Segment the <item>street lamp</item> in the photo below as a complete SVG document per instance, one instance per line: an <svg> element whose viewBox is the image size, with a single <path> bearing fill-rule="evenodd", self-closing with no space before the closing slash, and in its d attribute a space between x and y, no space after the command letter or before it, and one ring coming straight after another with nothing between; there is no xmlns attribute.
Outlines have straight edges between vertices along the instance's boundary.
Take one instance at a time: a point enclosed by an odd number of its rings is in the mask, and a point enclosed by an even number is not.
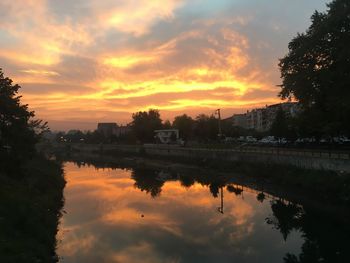
<svg viewBox="0 0 350 263"><path fill-rule="evenodd" d="M221 113L220 109L217 109L215 112L216 115L217 113L218 117L218 122L219 132L218 136L221 140L222 135L221 122Z"/></svg>

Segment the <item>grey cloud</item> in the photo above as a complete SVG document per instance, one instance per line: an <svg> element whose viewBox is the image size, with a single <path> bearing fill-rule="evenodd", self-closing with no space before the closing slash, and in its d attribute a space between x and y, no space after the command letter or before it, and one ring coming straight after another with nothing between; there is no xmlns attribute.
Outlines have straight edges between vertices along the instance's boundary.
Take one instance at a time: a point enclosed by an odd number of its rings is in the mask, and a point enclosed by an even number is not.
<svg viewBox="0 0 350 263"><path fill-rule="evenodd" d="M67 96L75 94L79 95L83 94L87 94L92 92L95 90L92 88L87 86L70 84L58 84L28 83L24 83L26 84L22 84L22 91L23 93L32 94L36 94L41 95L53 93L65 93L68 95Z"/></svg>
<svg viewBox="0 0 350 263"><path fill-rule="evenodd" d="M82 83L90 82L96 79L97 75L97 63L95 59L86 57L65 55L61 57L61 62L57 65L55 65L52 69L60 74L59 76L55 76L57 82L61 82Z"/></svg>

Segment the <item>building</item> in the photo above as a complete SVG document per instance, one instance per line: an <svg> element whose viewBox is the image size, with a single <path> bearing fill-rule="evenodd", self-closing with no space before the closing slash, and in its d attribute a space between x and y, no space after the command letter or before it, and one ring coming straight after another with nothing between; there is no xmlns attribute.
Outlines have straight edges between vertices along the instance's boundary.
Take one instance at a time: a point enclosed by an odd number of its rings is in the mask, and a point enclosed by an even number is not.
<svg viewBox="0 0 350 263"><path fill-rule="evenodd" d="M98 123L97 130L98 131L103 134L106 138L108 138L112 136L119 137L124 135L130 132L131 130L130 126L119 126L115 123Z"/></svg>
<svg viewBox="0 0 350 263"><path fill-rule="evenodd" d="M123 126L117 126L116 131L115 129L115 134L118 138L119 137L123 136L129 133L130 131L131 133L131 127L127 125L125 126L121 125Z"/></svg>
<svg viewBox="0 0 350 263"><path fill-rule="evenodd" d="M286 102L284 103L280 103L271 105L266 107L267 111L265 125L265 130L269 130L271 127L276 117L277 113L281 108L287 117L287 118L294 117L300 112L300 107L298 103L294 102Z"/></svg>
<svg viewBox="0 0 350 263"><path fill-rule="evenodd" d="M246 122L246 129L253 129L259 131L265 131L266 129L266 123L267 109L265 108L257 108L259 109L254 109L250 111L247 111L246 116L247 121Z"/></svg>
<svg viewBox="0 0 350 263"><path fill-rule="evenodd" d="M174 143L178 142L179 138L179 130L177 129L164 129L162 130L155 130L155 136L156 141L161 143L166 144Z"/></svg>
<svg viewBox="0 0 350 263"><path fill-rule="evenodd" d="M266 105L266 106L262 108L258 108L250 110L243 114L235 114L231 117L233 126L241 127L247 129L253 129L262 132L268 131L271 127L274 121L278 111L281 108L285 113L289 117L295 117L300 111L300 107L298 103L294 102L286 102L271 105L270 106Z"/></svg>
<svg viewBox="0 0 350 263"><path fill-rule="evenodd" d="M245 114L234 114L232 117L232 125L237 127L246 128L247 124L247 115Z"/></svg>

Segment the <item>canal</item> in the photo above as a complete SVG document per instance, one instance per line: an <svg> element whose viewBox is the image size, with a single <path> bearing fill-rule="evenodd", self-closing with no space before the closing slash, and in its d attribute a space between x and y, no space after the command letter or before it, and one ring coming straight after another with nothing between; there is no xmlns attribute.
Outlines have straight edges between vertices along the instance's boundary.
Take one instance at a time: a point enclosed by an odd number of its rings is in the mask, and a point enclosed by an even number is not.
<svg viewBox="0 0 350 263"><path fill-rule="evenodd" d="M129 168L100 168L82 163L65 162L64 167L67 184L64 191L65 204L60 222L57 238L57 253L61 262L69 263L82 262L86 263L99 262L268 262L350 262L348 252L350 234L348 225L316 210L311 210L301 204L291 202L278 196L270 195L258 187L244 187L234 183L228 178L217 178L194 172L186 174L145 167Z"/></svg>

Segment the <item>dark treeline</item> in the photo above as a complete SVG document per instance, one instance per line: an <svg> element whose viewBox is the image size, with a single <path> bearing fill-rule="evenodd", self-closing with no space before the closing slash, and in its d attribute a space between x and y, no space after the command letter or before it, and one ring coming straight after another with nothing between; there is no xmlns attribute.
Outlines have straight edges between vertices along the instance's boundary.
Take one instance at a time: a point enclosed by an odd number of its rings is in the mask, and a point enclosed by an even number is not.
<svg viewBox="0 0 350 263"><path fill-rule="evenodd" d="M218 124L218 120L215 116L211 115L200 114L194 119L187 115L186 114L176 117L172 123L168 120L163 121L158 110L154 109L149 109L151 110L137 112L132 115L133 120L130 124L131 129L130 133L117 137L115 136L105 137L99 130L83 132L79 130L72 130L66 133L62 132L56 133L55 140L59 142L65 141L66 142L71 142L100 143L104 142L149 143L154 142L154 131L160 129L169 129L173 128L179 130L180 137L185 140L197 140L202 142L213 141L217 140L219 131ZM225 129L227 126L224 125L224 129L228 135L231 131L230 129Z"/></svg>
<svg viewBox="0 0 350 263"><path fill-rule="evenodd" d="M308 141L315 145L323 138L327 143L331 143L337 136L341 136L346 139L345 133L319 134L321 133L309 133L300 126L300 121L305 118L302 111L299 115L293 117L289 116L281 109L277 111L275 119L268 131L259 131L252 129L247 129L242 127L234 126L231 119L219 120L216 116L212 115L200 114L194 118L185 114L176 116L172 123L168 120L163 121L158 110L154 109L149 110L132 114L133 121L129 124L130 130L128 133L118 136L113 135L107 136L97 130L93 131L89 131L71 130L67 132L60 132L56 133L53 139L58 142L83 143L93 144L106 143L124 143L128 144L149 143L155 143L155 130L166 129L178 129L180 137L185 143L189 141L199 143L212 143L233 142L224 138L238 140L239 137L245 137L250 136L258 140L270 135L278 139L284 138L289 142L294 142L299 138L313 138L313 141ZM219 133L219 126L221 126L221 136Z"/></svg>
<svg viewBox="0 0 350 263"><path fill-rule="evenodd" d="M11 79L4 77L0 68L0 183L1 187L0 196L1 203L0 210L0 262L57 262L56 247L56 236L61 209L63 205L63 189L65 185L61 163L50 161L36 151L36 143L40 140L41 134L47 130L46 124L39 120L34 119L35 113L28 110L28 105L23 105L18 94L20 86L13 84Z"/></svg>
<svg viewBox="0 0 350 263"><path fill-rule="evenodd" d="M160 116L160 112L156 109L151 109L147 111L141 111L133 114L132 117L133 121L129 124L130 128L130 132L121 136L111 136L107 137L102 133L97 130L93 131L89 131L71 130L67 132L60 132L56 133L54 139L58 142L68 142L77 143L81 142L94 144L97 143L111 143L115 142L128 143L151 143L155 142L154 135L155 135L154 131L161 129L179 129L180 138L186 141L196 141L201 143L212 142L216 142L220 141L219 134L219 119L213 115L199 114L197 117L193 118L185 114L181 115L175 117L172 123L168 120L163 121ZM254 130L249 130L239 127L234 127L230 121L221 120L221 125L222 133L228 137L249 136L254 136L261 139L267 133L258 132Z"/></svg>

